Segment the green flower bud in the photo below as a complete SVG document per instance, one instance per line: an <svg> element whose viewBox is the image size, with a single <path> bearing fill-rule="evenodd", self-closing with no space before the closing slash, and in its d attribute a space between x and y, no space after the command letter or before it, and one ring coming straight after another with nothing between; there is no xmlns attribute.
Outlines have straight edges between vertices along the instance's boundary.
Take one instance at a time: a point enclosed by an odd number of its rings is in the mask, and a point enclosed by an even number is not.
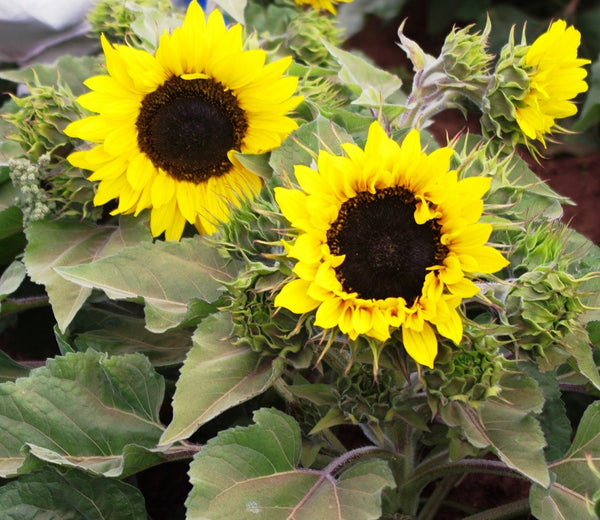
<svg viewBox="0 0 600 520"><path fill-rule="evenodd" d="M400 125L405 126L423 126L437 113L450 108L455 108L465 113L472 105L481 106L489 80L488 68L492 57L486 50L488 37L491 27L489 20L483 32L471 33L472 25L460 30L454 29L447 37L439 57L436 58L424 52L418 44L404 35L402 23L398 31L401 46L413 64L415 72L410 96L406 104L407 109L400 117Z"/></svg>
<svg viewBox="0 0 600 520"><path fill-rule="evenodd" d="M439 350L433 369L424 368L421 379L425 388L429 404L434 415L439 408L447 406L450 401L460 401L476 407L487 400L490 396L498 395L500 389L499 382L502 375L506 370L506 359L499 353L497 340L483 329L471 335L472 341L468 342L463 341L459 346L451 346L446 342L440 342Z"/></svg>
<svg viewBox="0 0 600 520"><path fill-rule="evenodd" d="M16 133L9 137L18 142L28 156L37 162L44 154L50 154L50 161L52 166L59 164L73 149L76 141L63 133L64 128L71 122L84 116L83 111L75 101L75 97L68 86L64 86L60 81L55 85L42 85L36 77L34 85L29 85L30 94L21 98L12 96L19 109L17 112L4 115L5 119L16 127Z"/></svg>
<svg viewBox="0 0 600 520"><path fill-rule="evenodd" d="M342 30L336 26L335 21L332 17L322 16L317 10L303 10L292 18L286 32L287 46L293 53L298 61L307 65L325 67L336 67L336 62L323 44L323 40L334 46L339 46L342 41Z"/></svg>
<svg viewBox="0 0 600 520"><path fill-rule="evenodd" d="M586 335L582 315L591 309L581 301L585 297L580 288L582 284L598 274L594 272L579 278L552 266L540 266L521 275L513 282L506 299L506 311L508 322L516 328L515 335L518 339L519 348L530 351L534 357L547 358L547 352L561 345L568 348L568 338L571 334ZM565 352L564 358L569 355Z"/></svg>
<svg viewBox="0 0 600 520"><path fill-rule="evenodd" d="M249 263L246 271L241 272L235 280L227 285L228 291L226 298L229 302L226 307L233 317L234 327L234 343L243 346L248 346L253 350L262 354L284 356L289 353L297 353L308 343L309 338L302 322L298 320L298 316L285 309L276 309L273 305L273 294L283 282L286 277L276 268L270 268L258 263Z"/></svg>
<svg viewBox="0 0 600 520"><path fill-rule="evenodd" d="M472 25L462 29L453 29L446 38L440 54L445 72L448 76L461 83L468 89L480 90L480 86L487 85L489 78L488 74L492 57L487 51L488 39L491 28L489 17L483 32L471 33Z"/></svg>
<svg viewBox="0 0 600 520"><path fill-rule="evenodd" d="M98 39L102 33L111 41L119 41L131 43L133 46L138 47L139 39L131 29L131 25L141 13L144 8L156 9L161 12L169 15L173 6L169 0L136 0L136 2L126 2L122 0L99 0L88 15L88 21L92 27L91 32L94 37Z"/></svg>
<svg viewBox="0 0 600 520"><path fill-rule="evenodd" d="M404 379L400 374L385 368L379 368L376 381L373 372L373 368L371 364L358 362L353 364L347 373L338 378L336 385L339 396L339 407L345 417L353 424L371 424L389 421L395 417L395 407L403 407L403 400L400 393Z"/></svg>

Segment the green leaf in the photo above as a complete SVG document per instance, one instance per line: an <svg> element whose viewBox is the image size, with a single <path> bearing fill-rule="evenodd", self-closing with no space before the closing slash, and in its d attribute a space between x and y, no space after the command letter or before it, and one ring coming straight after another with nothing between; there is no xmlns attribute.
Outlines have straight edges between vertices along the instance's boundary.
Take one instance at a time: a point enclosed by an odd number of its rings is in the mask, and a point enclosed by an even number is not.
<svg viewBox="0 0 600 520"><path fill-rule="evenodd" d="M301 454L300 430L296 422L288 416L276 410L260 409L254 413L255 425L226 430L210 441L195 457L190 467L190 480L193 486L186 503L188 520L239 520L259 518L266 520L282 520L292 518L296 520L368 520L381 518L381 493L384 488L394 486L394 479L386 462L373 458L356 464L336 475L339 468L335 463L321 471L296 468Z"/></svg>
<svg viewBox="0 0 600 520"><path fill-rule="evenodd" d="M149 53L153 54L157 48L160 37L166 30L169 34L176 28L181 26L182 22L182 18L179 13L175 12L169 16L163 10L151 7L143 7L138 3L131 3L132 7L141 14L130 24L131 29L135 35L143 40L142 44Z"/></svg>
<svg viewBox="0 0 600 520"><path fill-rule="evenodd" d="M23 232L23 224L22 213L20 209L12 205L14 198L9 196L8 206L3 205L3 199L2 195L8 192L12 192L12 184L6 183L0 187L0 265L11 263L17 255L21 253L26 244L26 240Z"/></svg>
<svg viewBox="0 0 600 520"><path fill-rule="evenodd" d="M13 360L8 354L0 350L0 383L3 383L7 381L13 381L20 377L26 377L29 373L29 369Z"/></svg>
<svg viewBox="0 0 600 520"><path fill-rule="evenodd" d="M0 77L16 83L36 84L35 78L38 78L41 85L53 86L60 80L63 85L68 85L76 96L84 93L89 90L83 85L83 81L92 76L101 73L100 60L97 56L87 56L79 57L68 55L60 57L53 65L43 64L36 64L28 68L13 70L5 70L0 72Z"/></svg>
<svg viewBox="0 0 600 520"><path fill-rule="evenodd" d="M26 462L32 467L37 466L31 455L41 460L57 464L71 465L109 476L119 476L130 472L125 456L126 448L136 448L129 452L135 461L136 468L140 464L139 451L154 447L163 430L157 415L165 392L163 379L155 372L147 359L141 355L131 355L111 358L89 349L86 353L76 353L48 360L46 366L31 371L30 376L0 385L0 476L14 475ZM158 455L148 454L148 465L155 464Z"/></svg>
<svg viewBox="0 0 600 520"><path fill-rule="evenodd" d="M567 415L565 406L560 389L557 375L553 372L540 372L533 363L523 364L518 365L523 366L527 371L537 382L543 393L544 399L544 404L542 412L538 417L547 443L545 450L546 459L551 461L557 459L565 454L569 448L571 443L571 425Z"/></svg>
<svg viewBox="0 0 600 520"><path fill-rule="evenodd" d="M236 271L236 264L223 258L213 244L201 236L176 242L141 243L134 247L124 249L109 257L102 258L92 263L83 263L70 267L58 267L54 270L67 280L89 290L93 288L102 289L111 299L143 298L146 306L146 327L153 332L163 332L179 324L186 316L189 302L196 297L210 303L217 300L222 293L222 282L230 280Z"/></svg>
<svg viewBox="0 0 600 520"><path fill-rule="evenodd" d="M580 373L584 376L600 391L600 373L593 357L593 351L589 343L589 338L586 332L582 329L573 331L565 336L564 341L566 350L572 355L576 362Z"/></svg>
<svg viewBox="0 0 600 520"><path fill-rule="evenodd" d="M265 153L261 154L246 154L235 152L234 154L236 158L246 169L267 180L271 177L273 170L269 164L270 154Z"/></svg>
<svg viewBox="0 0 600 520"><path fill-rule="evenodd" d="M342 143L354 141L342 127L319 115L315 120L301 126L296 130L276 149L271 153L270 164L274 171L293 176L294 166L299 164L310 166L320 149L339 155L343 154Z"/></svg>
<svg viewBox="0 0 600 520"><path fill-rule="evenodd" d="M144 520L146 516L144 497L137 488L117 480L89 475L74 469L60 472L55 468L47 467L8 483L0 488L0 508L3 520L28 520L34 518L48 520Z"/></svg>
<svg viewBox="0 0 600 520"><path fill-rule="evenodd" d="M247 0L216 0L216 4L221 7L224 11L234 18L235 21L239 23L244 24L244 12L247 4Z"/></svg>
<svg viewBox="0 0 600 520"><path fill-rule="evenodd" d="M247 347L236 346L231 343L233 326L230 313L222 312L206 318L198 327L193 337L193 345L182 367L173 400L173 419L164 434L160 443L164 445L191 436L199 427L224 411L264 392L279 375L279 369L272 359L262 359L260 354Z"/></svg>
<svg viewBox="0 0 600 520"><path fill-rule="evenodd" d="M456 401L441 410L442 416L449 426L462 426L465 435L471 444L478 448L491 448L503 462L544 487L549 486L550 478L543 451L546 444L543 433L538 422L531 414L542 412L543 399L542 394L534 380L524 374L512 373L504 376L501 380L502 389L499 397L491 397L483 404L478 412Z"/></svg>
<svg viewBox="0 0 600 520"><path fill-rule="evenodd" d="M65 221L40 221L31 223L28 227L26 233L28 241L24 259L28 274L33 281L44 285L48 294L57 323L63 332L91 293L90 287L68 281L57 272L62 267L83 264L127 250L127 247L145 240L150 241L150 234L143 224L133 219L122 218L120 226L97 226L88 222Z"/></svg>
<svg viewBox="0 0 600 520"><path fill-rule="evenodd" d="M372 107L377 107L382 105L386 99L399 92L402 84L400 78L369 63L364 59L354 53L343 50L323 40L323 44L327 49L331 55L335 57L341 68L338 75L342 82L355 90L361 96L352 103Z"/></svg>
<svg viewBox="0 0 600 520"><path fill-rule="evenodd" d="M191 347L192 343L189 330L173 329L160 334L153 333L147 330L143 319L130 316L125 316L104 310L82 310L75 322L85 324L86 330L75 334L74 343L77 350L82 351L90 348L113 355L121 355L129 353L139 353L148 357L153 366L169 366L182 363Z"/></svg>
<svg viewBox="0 0 600 520"><path fill-rule="evenodd" d="M549 465L556 477L551 486L547 489L536 484L531 488L530 497L531 512L538 518L574 519L581 520L598 518L592 513L593 503L591 497L600 490L600 480L595 476L586 459L586 454L590 455L590 461L596 465L600 464L600 401L596 401L587 408L582 417L576 434L570 449L562 459Z"/></svg>
<svg viewBox="0 0 600 520"><path fill-rule="evenodd" d="M25 267L21 261L13 261L4 271L0 277L0 299L11 294L18 289L24 279L25 279L26 273Z"/></svg>

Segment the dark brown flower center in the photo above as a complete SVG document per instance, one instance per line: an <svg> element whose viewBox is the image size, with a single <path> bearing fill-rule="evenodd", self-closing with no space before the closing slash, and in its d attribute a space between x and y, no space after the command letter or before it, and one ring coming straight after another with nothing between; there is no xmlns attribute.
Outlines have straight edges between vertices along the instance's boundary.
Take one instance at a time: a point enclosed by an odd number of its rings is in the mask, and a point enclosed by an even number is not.
<svg viewBox="0 0 600 520"><path fill-rule="evenodd" d="M375 193L363 192L343 203L335 221L327 232L327 241L332 253L338 255L346 255L344 261L336 270L336 275L346 292L356 292L362 299L384 299L388 297L403 297L410 306L421 295L427 269L440 263L447 254L447 248L440 243L440 225L434 220L418 225L414 219L416 200L411 192L401 187L388 187Z"/></svg>
<svg viewBox="0 0 600 520"><path fill-rule="evenodd" d="M209 78L185 80L179 77L172 77L153 92L144 97L136 123L138 134L138 146L150 159L155 166L161 168L168 174L177 180L201 183L212 177L220 176L229 171L232 165L227 156L229 150L239 150L248 128L248 123L245 112L240 108L236 96L219 82Z"/></svg>

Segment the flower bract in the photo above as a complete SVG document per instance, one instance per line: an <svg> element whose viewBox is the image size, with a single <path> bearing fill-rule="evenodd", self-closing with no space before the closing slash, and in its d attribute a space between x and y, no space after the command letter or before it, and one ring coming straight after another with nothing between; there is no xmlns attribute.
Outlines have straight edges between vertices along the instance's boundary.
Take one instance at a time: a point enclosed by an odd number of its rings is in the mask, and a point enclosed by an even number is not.
<svg viewBox="0 0 600 520"><path fill-rule="evenodd" d="M572 26L568 27L564 20L556 20L548 30L536 39L528 49L525 56L525 64L529 71L529 89L525 97L516 109L516 120L524 134L531 139L537 139L544 144L544 134L550 134L555 124L555 120L572 116L577 112L577 107L571 100L581 93L587 91L588 86L584 79L587 73L583 66L591 62L586 59L578 58L577 53L581 38L581 33Z"/></svg>
<svg viewBox="0 0 600 520"><path fill-rule="evenodd" d="M302 165L295 166L295 175L300 189L275 187L275 195L282 212L299 234L294 241L286 245L287 255L297 261L293 270L295 277L285 285L275 298L275 305L300 313L315 311L315 325L328 329L337 328L354 340L361 334L384 342L394 329L401 329L404 347L410 356L420 364L432 367L437 351L437 333L459 343L464 329L457 308L463 298L474 296L479 290L466 273L492 273L501 269L509 263L497 250L486 244L492 231L491 225L479 222L483 209L482 195L489 189L490 178L474 177L458 180L457 173L448 169L453 150L447 146L426 154L421 147L419 131L413 129L400 145L386 135L381 126L376 122L370 126L365 149L351 143L342 144L346 156L337 156L320 150L316 170Z"/></svg>
<svg viewBox="0 0 600 520"><path fill-rule="evenodd" d="M231 205L239 205L239 200L255 195L261 186L260 178L243 167L235 157L236 152L258 154L273 150L298 125L287 115L302 99L293 95L297 85L297 78L283 75L292 58L284 58L265 65L266 53L260 49L243 50L242 26L237 24L228 28L220 12L215 9L207 18L197 2L192 1L182 26L162 35L155 54L121 45L111 45L103 36L102 41L108 75L90 77L85 83L91 91L77 99L83 107L98 114L71 123L64 132L96 144L91 150L74 152L68 159L77 167L92 170L91 181L100 181L94 200L95 205L103 205L113 199L119 199L113 214L138 214L145 209L151 208L150 224L153 237L165 233L166 240L180 239L187 220L202 233L213 233L218 223L227 221Z"/></svg>

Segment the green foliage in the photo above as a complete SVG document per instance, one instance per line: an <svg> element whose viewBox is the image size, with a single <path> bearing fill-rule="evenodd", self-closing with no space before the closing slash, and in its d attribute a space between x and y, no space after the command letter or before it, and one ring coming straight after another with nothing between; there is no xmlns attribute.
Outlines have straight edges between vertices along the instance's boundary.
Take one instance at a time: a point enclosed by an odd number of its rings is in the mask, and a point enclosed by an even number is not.
<svg viewBox="0 0 600 520"><path fill-rule="evenodd" d="M373 15L389 21L412 3L395 0L356 0L336 5L337 17L290 0L216 0L231 22L242 22L247 49L264 48L268 62L291 54L290 76L297 76L302 103L290 115L299 126L274 151L251 154L232 152L238 162L264 182L259 195L232 208L230 219L211 237L199 236L190 225L179 243L151 237L148 212L112 217L114 206L92 207L97 184L87 179L89 172L67 164L67 154L96 145L65 137L64 125L87 114L74 99L87 91L83 80L106 72L101 56L61 57L55 64L0 71L0 79L29 86L28 94L5 100L0 121L0 462L0 510L6 519L153 519L144 482L150 468L168 472L170 461L189 461L185 520L250 519L390 520L439 518L454 481L474 472L514 478L531 487L530 497L495 509L471 511L473 518L498 518L509 511L545 518L592 519L600 506L600 373L600 248L559 221L569 200L549 187L530 168L523 135L514 115L531 85L523 59L528 45L516 43L509 30L527 20L526 41L530 43L558 11L543 3L456 1L450 21L446 1L430 1L423 43L412 39L411 18L398 29L398 52L407 54L412 71L384 70L343 42ZM428 153L446 144L455 150L450 164L459 179L490 178L481 222L492 225L491 242L511 263L495 275L471 275L480 291L456 304L464 333L457 344L441 336L434 368L419 366L407 355L397 330L386 342L315 326L315 311L298 314L274 305L274 299L300 265L285 255L297 237L277 204L276 188L297 186L302 165L314 168L321 152L361 155L348 143L363 147L374 120L399 144L411 128L419 128ZM92 38L104 31L110 39L154 54L161 34L181 25L182 14L166 0L101 1L90 16ZM440 112L451 108L480 117L481 130L440 143L426 129ZM593 145L598 119L599 61L590 66L589 86L573 129L586 132L581 141ZM598 8L571 2L573 24L582 29L585 57L598 57ZM563 390L575 391L587 408L583 416L568 405ZM23 344L41 333L43 338L30 354ZM335 179L336 189L348 189L343 178ZM167 518L184 519L174 506ZM333 201L322 201L333 217ZM455 214L456 226L468 217Z"/></svg>
<svg viewBox="0 0 600 520"><path fill-rule="evenodd" d="M27 518L44 518L50 520L68 519L73 520L123 520L142 519L146 517L144 498L135 487L117 480L90 475L75 469L69 469L63 472L51 467L46 467L27 475L0 488L0 507L6 520L19 520Z"/></svg>
<svg viewBox="0 0 600 520"><path fill-rule="evenodd" d="M600 403L596 401L590 405L583 415L573 442L568 452L560 459L550 464L550 469L554 475L550 486L545 489L536 484L531 488L530 500L532 512L537 518L571 518L592 519L597 517L592 511L593 507L591 497L596 495L600 489L600 482L593 473L590 463L597 465L599 460L600 438L598 427L600 419Z"/></svg>
<svg viewBox="0 0 600 520"><path fill-rule="evenodd" d="M162 445L190 437L198 427L234 406L264 392L279 374L276 363L268 359L262 360L259 354L247 347L239 347L231 344L232 326L231 318L226 312L207 318L200 324L193 337L193 346L182 366L173 400L174 418L161 439Z"/></svg>
<svg viewBox="0 0 600 520"><path fill-rule="evenodd" d="M85 353L71 354L48 361L46 366L33 370L28 377L0 384L0 422L3 434L0 450L0 474L5 477L28 472L46 463L69 467L78 467L93 473L113 477L133 473L160 461L160 455L151 452L162 432L158 411L163 398L164 384L162 377L157 374L143 355L138 354L109 358L91 350Z"/></svg>
<svg viewBox="0 0 600 520"><path fill-rule="evenodd" d="M321 470L310 470L297 467L301 450L300 430L292 418L274 410L260 409L254 412L255 425L223 431L196 456L190 467L190 477L193 488L186 504L189 519L226 519L230 518L249 519L257 515L274 520L289 518L308 519L317 514L325 520L374 520L380 517L381 492L384 488L394 486L391 472L384 461L376 459L354 463L353 459L335 461L332 465ZM238 465L241 459L245 465ZM222 488L226 481L227 489Z"/></svg>

